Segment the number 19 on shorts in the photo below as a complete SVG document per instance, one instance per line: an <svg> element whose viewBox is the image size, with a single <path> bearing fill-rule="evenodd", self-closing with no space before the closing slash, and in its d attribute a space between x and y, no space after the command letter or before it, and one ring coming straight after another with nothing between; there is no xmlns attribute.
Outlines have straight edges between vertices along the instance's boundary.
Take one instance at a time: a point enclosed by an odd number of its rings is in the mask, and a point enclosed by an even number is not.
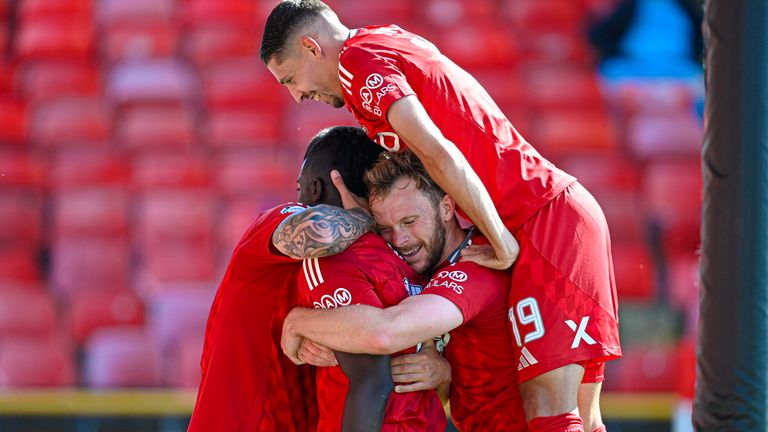
<svg viewBox="0 0 768 432"><path fill-rule="evenodd" d="M544 336L545 331L542 318L538 304L535 298L529 297L519 301L516 306L509 309L508 316L510 320L517 345L521 347L526 343L536 340ZM520 328L527 330L532 323L533 329L529 331L521 338Z"/></svg>

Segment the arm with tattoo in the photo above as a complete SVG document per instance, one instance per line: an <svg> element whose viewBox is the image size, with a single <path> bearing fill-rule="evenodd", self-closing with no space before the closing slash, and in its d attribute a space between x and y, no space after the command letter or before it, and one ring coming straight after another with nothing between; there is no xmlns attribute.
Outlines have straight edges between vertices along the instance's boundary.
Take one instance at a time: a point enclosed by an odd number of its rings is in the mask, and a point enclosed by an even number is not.
<svg viewBox="0 0 768 432"><path fill-rule="evenodd" d="M338 207L326 205L318 205L293 214L284 220L277 228L273 234L272 241L275 247L285 255L295 259L317 258L336 254L344 250L364 234L373 229L373 220L369 214L360 208L354 208L347 210Z"/></svg>

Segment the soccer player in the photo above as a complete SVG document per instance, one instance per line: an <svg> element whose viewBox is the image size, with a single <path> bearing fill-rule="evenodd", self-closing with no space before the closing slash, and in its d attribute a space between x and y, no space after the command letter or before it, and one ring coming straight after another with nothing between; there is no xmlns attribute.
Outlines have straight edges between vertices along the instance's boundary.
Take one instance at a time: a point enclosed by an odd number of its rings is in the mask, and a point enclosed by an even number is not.
<svg viewBox="0 0 768 432"><path fill-rule="evenodd" d="M461 431L527 431L527 424L517 378L517 363L507 321L506 302L510 284L510 272L485 268L469 261L457 261L461 249L470 243L483 243L485 239L461 228L454 212L454 203L429 177L413 155L404 152L382 160L366 175L370 188L371 207L380 233L405 259L416 272L434 275L421 294L406 299L395 306L380 310L357 305L328 312L308 309L294 309L287 317L284 326L284 343L298 342L294 335L305 337L336 349L383 354L396 351L419 341L451 332L443 352L452 369L450 388L451 412L454 422Z"/></svg>
<svg viewBox="0 0 768 432"><path fill-rule="evenodd" d="M290 203L278 206L259 215L237 245L213 303L207 325L201 362L202 378L189 427L189 432L236 431L315 431L318 416L313 369L296 366L278 352L282 321L289 310L301 302L297 287L303 257L319 257L340 253L372 228L372 221L366 213L322 204L311 207ZM318 150L308 155L304 165L312 165L315 158L323 159L329 168L337 169L350 180L353 188L362 195L362 174L381 151L357 128L339 127L323 131L314 138L309 147ZM392 385L388 358L377 372L370 369L370 356L345 355L339 352L337 356L350 380L350 394L362 394L390 389ZM345 417L345 430L370 431L370 417ZM303 194L310 205L333 201L333 194ZM387 403L387 396L372 400L379 405L366 408L383 413ZM330 160L328 151L333 151L334 159ZM418 400L418 396L403 399Z"/></svg>
<svg viewBox="0 0 768 432"><path fill-rule="evenodd" d="M435 46L423 38L392 25L350 29L343 25L334 12L319 0L289 0L276 5L266 22L260 55L278 81L286 86L296 101L315 100L337 107L346 105L374 141L391 151L412 150L433 178L487 238L491 246L474 245L464 249L462 257L492 268L505 269L517 259L508 302L510 331L516 344L521 376L521 391L526 400L535 401L525 410L530 420L539 417L569 416L569 409L561 394L578 397L588 432L601 426L598 401L602 379L602 362L620 357L617 306L607 224L596 200L572 177L545 160L517 131L475 79L440 53Z"/></svg>
<svg viewBox="0 0 768 432"><path fill-rule="evenodd" d="M393 387L389 355L352 355L337 351L342 367L325 367L317 370L317 399L320 414L318 432L336 432L349 429L350 424L360 425L359 431L398 431L444 432L447 422L441 401L434 390L392 394ZM420 293L426 281L411 269L405 261L379 236L368 232L341 253L329 257L304 260L299 278L299 295L303 297L305 306L327 309L354 304L362 304L380 307L395 305L409 296ZM338 127L328 134L337 133L335 139L315 140L308 148L298 181L299 188L298 201L309 203L321 202L341 207L342 203L339 193L329 177L333 168L343 172L360 171L374 164L372 158L382 152L359 128ZM354 188L362 196L368 196L361 174L354 179ZM366 154L349 154L350 141L367 148ZM403 353L415 353L416 343ZM351 385L353 379L361 381Z"/></svg>

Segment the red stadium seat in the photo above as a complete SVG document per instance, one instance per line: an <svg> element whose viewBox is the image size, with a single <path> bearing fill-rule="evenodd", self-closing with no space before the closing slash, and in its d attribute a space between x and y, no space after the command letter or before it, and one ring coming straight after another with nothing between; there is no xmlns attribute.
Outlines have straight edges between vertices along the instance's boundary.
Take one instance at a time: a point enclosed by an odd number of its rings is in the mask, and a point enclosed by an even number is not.
<svg viewBox="0 0 768 432"><path fill-rule="evenodd" d="M116 119L115 132L116 138L122 147L130 151L153 152L182 151L190 149L197 140L194 114L191 110L181 107L133 107L123 111Z"/></svg>
<svg viewBox="0 0 768 432"><path fill-rule="evenodd" d="M12 92L13 88L13 83L14 67L8 64L4 61L0 61L0 96L4 97ZM7 36L3 33L7 30L1 27L0 28L0 39ZM4 49L0 49L0 53L4 52ZM6 43L3 40L2 43Z"/></svg>
<svg viewBox="0 0 768 432"><path fill-rule="evenodd" d="M201 369L200 365L201 361L203 343L203 339L198 336L191 336L180 339L176 349L172 355L164 357L164 365L163 369L167 384L175 387L179 387L189 389L195 389L199 386L201 378Z"/></svg>
<svg viewBox="0 0 768 432"><path fill-rule="evenodd" d="M620 300L632 300L649 301L653 299L654 293L654 286L655 268L649 249L643 243L613 243L612 252L617 291Z"/></svg>
<svg viewBox="0 0 768 432"><path fill-rule="evenodd" d="M44 184L44 178L45 166L40 159L30 154L24 152L12 151L0 151L0 170L4 175L0 176L0 191L6 191L15 188L20 188L29 192L42 190L41 189Z"/></svg>
<svg viewBox="0 0 768 432"><path fill-rule="evenodd" d="M603 389L607 391L630 392L672 392L677 390L681 376L678 350L674 345L646 344L638 346L623 347L623 358L606 363L606 378Z"/></svg>
<svg viewBox="0 0 768 432"><path fill-rule="evenodd" d="M557 163L559 167L577 178L579 182L591 191L600 190L614 190L618 192L627 191L638 191L641 183L641 170L637 162L618 154L592 153L583 153L560 159Z"/></svg>
<svg viewBox="0 0 768 432"><path fill-rule="evenodd" d="M177 18L176 2L173 0L134 0L130 1L118 0L99 0L96 12L96 22L99 27L103 28L116 25L120 25L124 23L158 23L169 24L174 22Z"/></svg>
<svg viewBox="0 0 768 432"><path fill-rule="evenodd" d="M700 258L693 252L681 252L673 255L667 259L668 265L667 279L669 296L669 300L671 304L680 310L687 311L697 307L699 298L700 276L699 270L700 264Z"/></svg>
<svg viewBox="0 0 768 432"><path fill-rule="evenodd" d="M7 97L0 97L0 145L6 145L10 144L17 145L24 144L26 137L26 111L25 106L21 101Z"/></svg>
<svg viewBox="0 0 768 432"><path fill-rule="evenodd" d="M605 152L609 153L618 149L618 139L616 131L607 115L601 112L557 111L543 113L533 118L529 138L532 144L547 157L564 156L587 152Z"/></svg>
<svg viewBox="0 0 768 432"><path fill-rule="evenodd" d="M94 38L90 20L78 19L60 19L38 19L22 22L18 31L15 41L15 55L21 59L44 58L63 58L83 60L92 57Z"/></svg>
<svg viewBox="0 0 768 432"><path fill-rule="evenodd" d="M19 284L17 283L25 284L36 283L41 280L39 258L38 259L39 252L37 248L29 246L25 247L11 243L0 248L0 283Z"/></svg>
<svg viewBox="0 0 768 432"><path fill-rule="evenodd" d="M78 146L92 147L106 146L110 136L110 125L106 107L100 97L80 96L69 96L41 101L30 108L29 138L32 143L45 149L57 149Z"/></svg>
<svg viewBox="0 0 768 432"><path fill-rule="evenodd" d="M291 101L289 93L280 86L260 61L252 57L242 57L219 61L208 65L202 71L203 84L206 102L210 109L218 109L224 107L234 107L241 108L245 105L251 106L255 104L268 104L277 110Z"/></svg>
<svg viewBox="0 0 768 432"><path fill-rule="evenodd" d="M210 236L213 225L215 208L213 199L210 192L193 190L188 191L174 190L150 191L143 196L137 198L138 231L134 237L144 245L154 245L170 239L201 239Z"/></svg>
<svg viewBox="0 0 768 432"><path fill-rule="evenodd" d="M229 197L261 197L267 201L276 203L295 200L295 186L301 162L293 155L288 158L282 158L280 153L253 150L224 153L214 162L213 171L216 176L217 187L220 192Z"/></svg>
<svg viewBox="0 0 768 432"><path fill-rule="evenodd" d="M187 0L183 9L183 21L184 25L191 28L212 24L219 24L225 26L231 26L249 28L254 28L257 23L261 25L266 17L257 16L258 11L257 2L247 0Z"/></svg>
<svg viewBox="0 0 768 432"><path fill-rule="evenodd" d="M197 100L199 83L194 72L188 64L172 59L146 59L121 62L113 67L109 76L106 89L107 100L117 107L136 105L157 104L170 105L192 105Z"/></svg>
<svg viewBox="0 0 768 432"><path fill-rule="evenodd" d="M232 58L253 58L257 55L259 48L258 42L259 38L251 27L236 26L234 25L210 24L189 30L185 37L183 50L187 58L203 67L212 63Z"/></svg>
<svg viewBox="0 0 768 432"><path fill-rule="evenodd" d="M494 68L511 67L515 65L519 59L519 48L513 34L508 26L500 24L494 21L469 23L463 22L446 31L436 34L432 41L442 53L463 68Z"/></svg>
<svg viewBox="0 0 768 432"><path fill-rule="evenodd" d="M702 183L700 162L698 158L691 158L686 160L655 161L647 166L644 173L643 195L650 211L650 215L662 231L664 247L667 252L696 250L700 242L700 220L702 201Z"/></svg>
<svg viewBox="0 0 768 432"><path fill-rule="evenodd" d="M90 61L82 61L66 59L36 59L22 62L16 69L14 83L15 91L27 100L32 102L42 99L70 95L97 95L101 92L102 82L98 66Z"/></svg>
<svg viewBox="0 0 768 432"><path fill-rule="evenodd" d="M113 63L124 59L137 58L168 57L176 54L180 40L178 27L162 23L158 24L139 22L130 22L107 27L103 31L99 43L100 54L104 60Z"/></svg>
<svg viewBox="0 0 768 432"><path fill-rule="evenodd" d="M72 293L81 290L89 290L98 287L104 289L116 289L128 286L130 274L130 251L128 241L119 237L88 235L72 236L58 238L52 245L51 257L52 265L50 280L52 288L59 292L66 293Z"/></svg>
<svg viewBox="0 0 768 432"><path fill-rule="evenodd" d="M148 320L149 327L163 353L169 353L176 349L183 340L194 339L202 342L205 327L214 296L215 286L210 286L206 289L194 288L170 288L153 295L148 304L149 313Z"/></svg>
<svg viewBox="0 0 768 432"><path fill-rule="evenodd" d="M494 19L498 13L497 6L497 2L493 0L430 0L425 2L423 7L418 8L425 18L431 25L439 27L451 27L461 22L470 21L486 21Z"/></svg>
<svg viewBox="0 0 768 432"><path fill-rule="evenodd" d="M583 67L573 66L552 65L550 66L532 66L527 69L524 76L524 84L527 91L527 99L532 108L547 113L555 111L576 111L581 112L600 111L604 109L605 103L596 77L592 71Z"/></svg>
<svg viewBox="0 0 768 432"><path fill-rule="evenodd" d="M135 159L132 172L132 186L140 191L150 191L188 189L205 189L211 184L208 163L200 158L192 158L186 155L170 154L146 155Z"/></svg>
<svg viewBox="0 0 768 432"><path fill-rule="evenodd" d="M0 339L0 388L39 387L69 387L74 385L76 376L73 351L71 345L65 340L57 337L50 336L46 337L11 337Z"/></svg>
<svg viewBox="0 0 768 432"><path fill-rule="evenodd" d="M409 0L389 0L385 2L380 2L349 0L339 0L336 2L332 3L332 7L343 20L348 25L352 28L370 25L375 25L397 23L408 23L415 17L414 8L414 3ZM400 24L407 28L407 25Z"/></svg>
<svg viewBox="0 0 768 432"><path fill-rule="evenodd" d="M621 243L643 243L648 241L649 229L646 210L638 191L602 189L596 189L592 192L604 212L609 227L611 239L614 244Z"/></svg>
<svg viewBox="0 0 768 432"><path fill-rule="evenodd" d="M142 324L144 320L143 303L133 290L108 288L106 289L91 289L78 291L69 296L69 318L71 325L72 336L77 343L82 343L90 336L92 332L103 327L114 326L135 325Z"/></svg>
<svg viewBox="0 0 768 432"><path fill-rule="evenodd" d="M322 129L333 126L343 125L360 126L348 110L344 109L329 109L328 106L315 102L310 101L302 104L290 104L285 110L283 115L284 141L288 143L292 143L296 148L300 150L300 154L303 155L304 150L312 138Z"/></svg>
<svg viewBox="0 0 768 432"><path fill-rule="evenodd" d="M43 203L42 196L24 191L12 190L14 191L0 191L0 243L6 244L14 242L20 242L31 248L39 244L42 236L42 225Z"/></svg>
<svg viewBox="0 0 768 432"><path fill-rule="evenodd" d="M581 33L573 33L565 31L549 30L525 31L525 37L521 37L521 55L526 63L545 65L566 65L571 64L587 66L592 64L592 54L588 45Z"/></svg>
<svg viewBox="0 0 768 432"><path fill-rule="evenodd" d="M253 223L259 214L272 206L257 199L246 197L232 200L228 205L216 228L218 232L218 247L224 252L225 256L230 256L236 245L246 231ZM288 200L282 202L288 202Z"/></svg>
<svg viewBox="0 0 768 432"><path fill-rule="evenodd" d="M266 105L247 109L228 109L210 110L207 123L204 129L205 139L209 146L215 149L224 149L236 147L244 147L277 146L281 138L281 131L282 113L271 106Z"/></svg>
<svg viewBox="0 0 768 432"><path fill-rule="evenodd" d="M57 326L56 319L56 307L52 298L45 291L25 290L4 290L0 298L0 341L5 337L10 335L25 336L48 336L53 334Z"/></svg>
<svg viewBox="0 0 768 432"><path fill-rule="evenodd" d="M497 68L493 69L482 69L469 71L488 93L491 97L500 107L509 106L521 105L526 103L526 90L517 69L505 68Z"/></svg>
<svg viewBox="0 0 768 432"><path fill-rule="evenodd" d="M92 0L70 0L66 1L54 0L23 0L18 3L17 17L24 21L32 19L49 18L59 18L68 19L70 18L91 19L93 10L92 5Z"/></svg>
<svg viewBox="0 0 768 432"><path fill-rule="evenodd" d="M626 144L633 155L639 159L661 159L680 156L693 158L697 158L701 152L703 137L703 126L692 112L680 112L643 115L638 115L628 120Z"/></svg>
<svg viewBox="0 0 768 432"><path fill-rule="evenodd" d="M125 158L113 153L108 149L103 149L99 151L92 149L77 149L57 154L52 160L49 176L49 185L55 190L78 189L86 187L110 187L126 185L128 181L129 171Z"/></svg>
<svg viewBox="0 0 768 432"><path fill-rule="evenodd" d="M160 355L151 337L143 327L137 327L125 326L99 329L93 333L86 343L84 350L85 360L83 371L83 380L87 386L94 388L134 387L157 387L161 385L160 362Z"/></svg>
<svg viewBox="0 0 768 432"><path fill-rule="evenodd" d="M507 8L507 19L511 20L514 27L524 30L566 30L577 34L584 24L585 12L577 3L569 0L549 0L545 2L534 0L520 0L513 2L506 2Z"/></svg>
<svg viewBox="0 0 768 432"><path fill-rule="evenodd" d="M67 236L83 234L89 234L116 237L124 236L128 231L129 224L128 215L129 196L123 188L117 187L92 187L88 188L69 189L58 192L53 196L53 221L52 225L53 233L59 236Z"/></svg>

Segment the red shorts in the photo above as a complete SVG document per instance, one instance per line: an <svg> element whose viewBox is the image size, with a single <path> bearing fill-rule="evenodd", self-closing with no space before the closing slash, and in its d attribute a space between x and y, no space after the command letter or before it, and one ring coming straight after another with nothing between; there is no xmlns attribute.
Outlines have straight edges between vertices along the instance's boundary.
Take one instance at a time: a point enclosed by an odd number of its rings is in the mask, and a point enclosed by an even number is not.
<svg viewBox="0 0 768 432"><path fill-rule="evenodd" d="M598 203L579 183L573 183L521 226L514 234L520 245L520 254L512 270L512 286L508 303L511 332L518 362L518 377L522 382L571 363L578 363L586 367L584 382L602 382L602 363L621 356L619 337L616 293L607 223Z"/></svg>

